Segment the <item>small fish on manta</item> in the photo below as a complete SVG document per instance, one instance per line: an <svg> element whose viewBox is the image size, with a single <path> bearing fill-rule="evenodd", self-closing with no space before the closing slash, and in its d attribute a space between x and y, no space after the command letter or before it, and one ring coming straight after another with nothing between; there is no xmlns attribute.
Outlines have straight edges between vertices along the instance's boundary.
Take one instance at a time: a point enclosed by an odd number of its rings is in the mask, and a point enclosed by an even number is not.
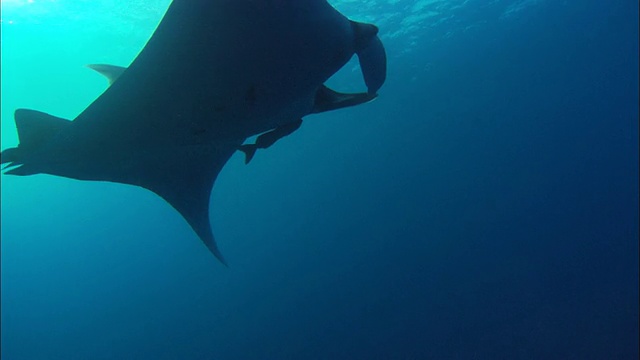
<svg viewBox="0 0 640 360"><path fill-rule="evenodd" d="M113 182L138 186L154 192L179 212L219 262L227 264L214 238L209 217L209 198L216 178L233 153L238 150L245 153L245 163L249 163L258 149L265 149L299 128L304 116L364 104L375 99L386 78L386 54L376 26L349 20L324 0L181 0L172 2L158 27L146 45L128 68L102 64L88 66L107 77L111 86L72 121L34 110L17 109L14 116L19 140L17 147L5 149L0 155L5 174L21 176L47 174L81 180ZM323 84L353 57L357 55L367 91L353 94L339 93ZM246 138L258 135L255 144L245 144Z"/></svg>

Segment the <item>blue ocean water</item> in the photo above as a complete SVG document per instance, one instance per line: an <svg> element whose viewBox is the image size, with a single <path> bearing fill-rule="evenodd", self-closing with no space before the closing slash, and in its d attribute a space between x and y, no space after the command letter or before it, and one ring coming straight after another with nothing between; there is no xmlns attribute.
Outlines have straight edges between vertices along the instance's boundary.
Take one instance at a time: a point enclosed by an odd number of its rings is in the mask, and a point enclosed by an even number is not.
<svg viewBox="0 0 640 360"><path fill-rule="evenodd" d="M389 77L377 100L370 104L309 117L299 131L258 154L248 166L237 153L222 171L212 192L213 231L231 267L221 267L172 208L150 192L119 184L77 181L45 175L26 177L2 176L2 359L638 359L638 1L502 0L335 0L330 3L353 19L378 24L389 56ZM92 62L128 66L152 34L170 1L2 0L1 47L2 149L18 144L12 113L17 108L31 108L72 119L106 89L106 81L83 66ZM349 64L330 81L332 87L351 92L364 87L355 64Z"/></svg>

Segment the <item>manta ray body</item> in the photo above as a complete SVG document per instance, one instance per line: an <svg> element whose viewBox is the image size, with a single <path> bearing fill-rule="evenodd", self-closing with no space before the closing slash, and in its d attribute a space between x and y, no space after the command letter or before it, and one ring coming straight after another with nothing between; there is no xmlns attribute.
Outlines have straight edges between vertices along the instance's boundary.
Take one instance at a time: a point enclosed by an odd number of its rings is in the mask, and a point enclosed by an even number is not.
<svg viewBox="0 0 640 360"><path fill-rule="evenodd" d="M181 214L208 248L222 263L226 263L214 240L209 217L209 197L217 175L235 151L244 151L248 163L258 148L265 148L297 129L306 115L362 104L375 98L386 77L386 56L375 26L351 21L338 12L324 0L175 0L147 44L127 69L103 65L91 66L109 78L111 86L72 121L32 110L17 109L14 116L20 145L2 151L1 158L7 174L24 176L42 173L82 180L117 182L146 188L160 196ZM346 64L355 53L358 57L367 89L364 93L344 94L325 87L324 82ZM259 134L255 144L244 144L246 139Z"/></svg>

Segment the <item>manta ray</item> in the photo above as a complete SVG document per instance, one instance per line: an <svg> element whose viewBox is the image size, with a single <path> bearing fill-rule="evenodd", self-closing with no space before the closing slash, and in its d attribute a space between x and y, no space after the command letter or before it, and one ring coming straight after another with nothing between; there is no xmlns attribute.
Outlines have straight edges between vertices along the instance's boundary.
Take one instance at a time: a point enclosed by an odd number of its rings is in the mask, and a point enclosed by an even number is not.
<svg viewBox="0 0 640 360"><path fill-rule="evenodd" d="M38 174L47 174L81 180L114 182L142 187L158 195L179 212L206 246L221 263L227 264L214 239L209 214L211 191L218 174L235 151L244 151L246 164L251 160L257 149L264 149L297 129L307 115L363 104L373 100L386 79L386 55L376 26L350 20L336 10L325 0L174 0L151 38L128 68L102 64L89 66L107 77L112 85L72 121L34 110L17 109L14 115L19 141L17 147L5 149L0 156L6 174L24 176ZM327 87L324 83L355 55L357 55L367 91L353 94L340 93ZM247 139L257 135L255 144L244 144Z"/></svg>

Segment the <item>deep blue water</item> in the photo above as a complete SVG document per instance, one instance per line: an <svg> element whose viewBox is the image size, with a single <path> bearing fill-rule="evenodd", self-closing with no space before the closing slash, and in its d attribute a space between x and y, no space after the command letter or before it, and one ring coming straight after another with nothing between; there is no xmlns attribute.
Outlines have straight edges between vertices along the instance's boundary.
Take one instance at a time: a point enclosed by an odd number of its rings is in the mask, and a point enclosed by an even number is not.
<svg viewBox="0 0 640 360"><path fill-rule="evenodd" d="M237 153L220 174L212 195L212 221L217 240L231 267L225 269L210 254L175 211L151 193L125 185L83 182L44 175L21 178L2 175L2 359L638 359L638 2L633 0L389 1L331 2L350 17L378 23L389 57L389 77L375 103L309 117L299 131L259 154L248 166ZM156 0L115 5L108 1L2 1L2 149L17 145L12 113L18 107L33 108L72 119L105 89L105 82L81 65L100 62L128 65L151 34L169 2ZM332 86L347 91L363 86L350 64L332 80Z"/></svg>

